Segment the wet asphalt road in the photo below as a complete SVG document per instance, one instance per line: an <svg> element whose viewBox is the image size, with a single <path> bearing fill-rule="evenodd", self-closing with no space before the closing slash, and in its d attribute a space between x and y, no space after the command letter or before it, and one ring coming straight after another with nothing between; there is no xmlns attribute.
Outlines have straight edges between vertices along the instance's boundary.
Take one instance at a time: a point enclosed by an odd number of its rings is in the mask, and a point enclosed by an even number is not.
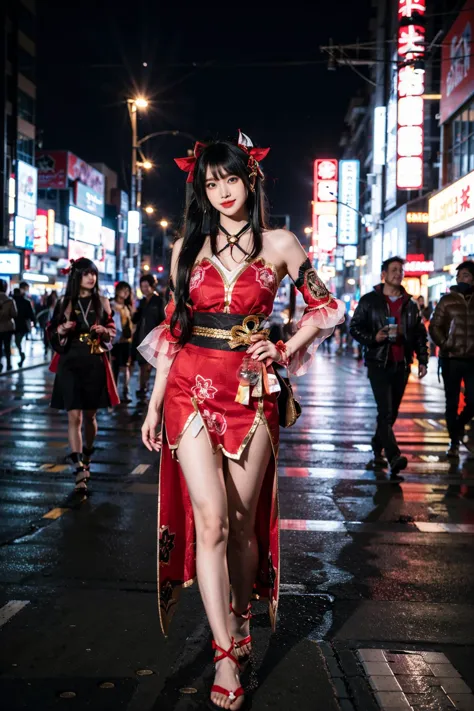
<svg viewBox="0 0 474 711"><path fill-rule="evenodd" d="M296 427L282 433L279 482L282 525L282 592L278 632L271 636L264 604L255 604L253 624L255 658L244 680L249 693L247 708L334 711L374 711L378 708L474 709L474 698L467 693L474 688L474 465L464 455L459 464L449 465L443 455L448 443L443 416L444 395L435 377L435 362L427 381L410 381L397 426L399 441L410 462L403 484L395 485L367 468L375 410L364 367L350 357L319 357L313 372L298 382L297 392L305 412ZM100 414L92 496L81 504L68 501L73 471L61 461L68 452L65 415L48 409L53 377L43 366L0 377L0 707L6 711L58 709L148 711L204 709L212 674L210 636L196 587L186 590L167 642L160 633L156 605L155 553L157 460L140 445L139 430L144 413L136 404ZM426 666L397 677L405 694L399 706L383 706L388 697L372 695L376 684L354 651L365 647L399 652L442 652L463 681L461 700Z"/></svg>

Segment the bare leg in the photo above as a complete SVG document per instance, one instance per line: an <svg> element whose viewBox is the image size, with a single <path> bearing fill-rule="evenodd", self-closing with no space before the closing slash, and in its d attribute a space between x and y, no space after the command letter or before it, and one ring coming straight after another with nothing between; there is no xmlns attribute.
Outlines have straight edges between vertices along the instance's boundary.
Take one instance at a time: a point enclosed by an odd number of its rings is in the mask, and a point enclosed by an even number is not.
<svg viewBox="0 0 474 711"><path fill-rule="evenodd" d="M244 613L250 600L258 566L258 547L255 532L255 520L258 501L261 488L272 451L270 439L266 427L262 424L257 429L243 456L239 461L227 460L228 474L226 481L229 517L229 542L227 554L232 590L232 606L237 613ZM229 632L238 642L249 635L249 621L238 617L231 612L229 616ZM250 645L245 645L235 651L238 657L250 654Z"/></svg>
<svg viewBox="0 0 474 711"><path fill-rule="evenodd" d="M94 443L97 433L98 426L96 416L96 410L84 410L85 422L85 438L86 448L90 450L93 448Z"/></svg>
<svg viewBox="0 0 474 711"><path fill-rule="evenodd" d="M225 488L221 453L213 454L205 431L201 430L197 437L193 437L189 427L183 436L178 448L178 459L184 475L192 504L196 530L196 559L199 588L214 639L219 646L225 649L230 647L231 642L227 626L230 589L226 555L228 539L227 497ZM230 660L224 659L216 665L216 684L233 691L240 685L236 667ZM228 698L221 694L212 693L211 698L216 705L228 709L238 709L244 701L242 696L232 704Z"/></svg>
<svg viewBox="0 0 474 711"><path fill-rule="evenodd" d="M70 447L72 452L82 452L82 412L79 410L70 410L68 413L68 438Z"/></svg>
<svg viewBox="0 0 474 711"><path fill-rule="evenodd" d="M123 392L125 396L128 396L129 388L130 373L130 369L128 365L126 366L122 366L119 371L123 373ZM118 378L117 380L117 385L118 383Z"/></svg>

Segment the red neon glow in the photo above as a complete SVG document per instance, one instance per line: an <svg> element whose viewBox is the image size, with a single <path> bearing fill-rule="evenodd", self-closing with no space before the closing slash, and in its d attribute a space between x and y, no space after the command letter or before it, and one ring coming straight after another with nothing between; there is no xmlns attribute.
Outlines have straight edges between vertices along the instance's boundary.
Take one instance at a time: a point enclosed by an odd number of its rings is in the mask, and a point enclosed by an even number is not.
<svg viewBox="0 0 474 711"><path fill-rule="evenodd" d="M416 22L417 18L426 12L426 0L399 0L398 7L399 28L398 33L398 60L400 64L398 79L397 140L397 189L415 190L423 188L424 113L424 102L422 97L425 86L425 74L422 66L415 66L415 61L424 59L425 49L425 28ZM406 24L411 19L412 23Z"/></svg>
<svg viewBox="0 0 474 711"><path fill-rule="evenodd" d="M317 159L314 163L313 212L313 222L312 245L314 253L325 252L331 252L336 248L337 240L338 161L335 159Z"/></svg>
<svg viewBox="0 0 474 711"><path fill-rule="evenodd" d="M398 17L399 21L403 18L411 18L416 12L420 15L424 15L426 11L426 4L425 0L400 0L398 8Z"/></svg>

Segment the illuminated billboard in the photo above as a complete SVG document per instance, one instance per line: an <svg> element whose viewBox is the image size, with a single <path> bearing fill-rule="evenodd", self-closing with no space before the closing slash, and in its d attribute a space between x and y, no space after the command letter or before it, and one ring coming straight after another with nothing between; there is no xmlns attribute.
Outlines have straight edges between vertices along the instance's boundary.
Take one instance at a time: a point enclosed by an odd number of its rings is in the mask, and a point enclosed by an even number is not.
<svg viewBox="0 0 474 711"><path fill-rule="evenodd" d="M399 23L397 49L399 66L397 91L398 99L397 122L397 160L396 181L398 190L411 190L423 188L424 102L425 72L423 63L425 52L425 29L423 21L426 10L426 0L398 0L398 15Z"/></svg>
<svg viewBox="0 0 474 711"><path fill-rule="evenodd" d="M339 163L339 193L337 241L339 245L357 245L359 233L359 178L360 164L358 160L341 160Z"/></svg>
<svg viewBox="0 0 474 711"><path fill-rule="evenodd" d="M335 249L337 240L338 182L338 159L316 159L314 163L313 212L313 251L331 252Z"/></svg>

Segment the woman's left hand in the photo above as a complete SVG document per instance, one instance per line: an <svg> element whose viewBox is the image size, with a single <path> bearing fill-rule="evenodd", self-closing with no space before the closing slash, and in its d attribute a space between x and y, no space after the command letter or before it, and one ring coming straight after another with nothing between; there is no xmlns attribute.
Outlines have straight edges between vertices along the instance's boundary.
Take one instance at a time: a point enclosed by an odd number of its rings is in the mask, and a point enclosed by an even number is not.
<svg viewBox="0 0 474 711"><path fill-rule="evenodd" d="M252 336L252 341L256 341L247 349L247 354L256 360L265 362L266 367L270 366L273 362L279 362L281 358L281 354L272 342L259 335Z"/></svg>

